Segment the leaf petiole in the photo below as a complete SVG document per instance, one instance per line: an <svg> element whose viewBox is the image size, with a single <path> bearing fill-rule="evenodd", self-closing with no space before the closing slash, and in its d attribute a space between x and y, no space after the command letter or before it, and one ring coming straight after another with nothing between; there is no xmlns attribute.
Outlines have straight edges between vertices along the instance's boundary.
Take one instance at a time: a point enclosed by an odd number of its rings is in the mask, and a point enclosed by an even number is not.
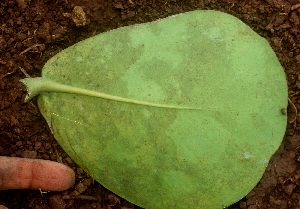
<svg viewBox="0 0 300 209"><path fill-rule="evenodd" d="M45 78L39 77L35 78L26 78L19 81L24 84L27 88L28 93L25 99L25 102L28 101L34 97L44 92L58 92L78 94L95 97L116 101L129 103L149 106L165 108L179 109L198 110L203 110L202 108L186 107L167 105L148 102L131 99L115 96L107 94L89 90L84 89L66 85L57 83Z"/></svg>

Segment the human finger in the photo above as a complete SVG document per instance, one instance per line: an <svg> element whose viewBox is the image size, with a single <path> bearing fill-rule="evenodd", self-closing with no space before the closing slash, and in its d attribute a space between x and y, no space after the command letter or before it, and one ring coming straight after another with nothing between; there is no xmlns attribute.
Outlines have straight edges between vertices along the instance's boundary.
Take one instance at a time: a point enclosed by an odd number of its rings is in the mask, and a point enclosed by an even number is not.
<svg viewBox="0 0 300 209"><path fill-rule="evenodd" d="M65 190L69 188L74 184L75 180L75 176L74 171L70 168L60 163L55 162L47 160L37 160L22 158L12 157L8 157L0 156L0 190L15 189L32 189L36 190L40 189L46 191L60 191Z"/></svg>

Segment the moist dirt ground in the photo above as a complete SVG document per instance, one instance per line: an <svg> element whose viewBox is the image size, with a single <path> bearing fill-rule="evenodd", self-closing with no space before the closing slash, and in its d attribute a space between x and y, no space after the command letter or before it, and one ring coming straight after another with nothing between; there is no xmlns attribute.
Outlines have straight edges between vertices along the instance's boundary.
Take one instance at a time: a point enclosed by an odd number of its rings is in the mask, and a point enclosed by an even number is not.
<svg viewBox="0 0 300 209"><path fill-rule="evenodd" d="M196 10L216 10L228 13L239 18L256 32L267 39L278 57L286 73L289 90L288 125L282 144L271 160L261 181L246 197L228 208L233 209L245 208L252 209L300 209L300 138L299 133L300 125L300 117L297 113L300 109L300 64L300 32L299 27L300 1L296 0L130 0L0 0L0 155L52 160L63 163L71 167L76 172L76 181L75 186L64 192L46 192L26 190L0 191L0 203L11 209L25 208L46 209L80 208L85 209L118 209L139 208L114 194L97 183L71 160L54 139L45 121L39 112L35 99L28 103L23 103L26 91L19 81L28 74L32 77L40 76L43 65L54 55L66 48L82 40L100 33L124 26L153 21L175 14Z"/></svg>

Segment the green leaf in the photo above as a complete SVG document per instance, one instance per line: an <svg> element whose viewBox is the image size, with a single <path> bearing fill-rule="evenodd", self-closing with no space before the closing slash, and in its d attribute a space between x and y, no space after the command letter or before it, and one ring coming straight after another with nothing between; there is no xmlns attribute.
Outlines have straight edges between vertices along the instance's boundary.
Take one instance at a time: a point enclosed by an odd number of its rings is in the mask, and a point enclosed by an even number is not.
<svg viewBox="0 0 300 209"><path fill-rule="evenodd" d="M120 28L85 40L61 52L48 61L43 69L42 78L25 79L21 81L28 87L28 99L40 93L38 103L41 112L54 132L55 137L66 152L88 173L100 183L115 193L136 204L149 209L184 208L218 209L230 205L245 196L259 181L270 158L280 144L285 131L287 117L281 113L281 109L287 107L287 86L284 72L275 54L265 39L261 37L235 17L217 11L195 11L170 17L157 22Z"/></svg>

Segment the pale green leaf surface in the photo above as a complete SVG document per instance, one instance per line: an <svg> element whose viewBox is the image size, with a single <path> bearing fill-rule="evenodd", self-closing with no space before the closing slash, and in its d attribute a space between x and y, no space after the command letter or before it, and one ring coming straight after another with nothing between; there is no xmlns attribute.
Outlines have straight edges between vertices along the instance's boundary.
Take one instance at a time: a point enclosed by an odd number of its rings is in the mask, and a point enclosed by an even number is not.
<svg viewBox="0 0 300 209"><path fill-rule="evenodd" d="M279 146L285 131L287 117L281 113L281 109L287 107L287 87L283 70L268 42L239 20L224 13L212 11L196 11L175 16L156 22L122 28L101 34L81 42L61 52L48 61L44 67L41 80L27 78L22 81L29 88L29 98L40 92L39 107L43 115L53 130L55 137L67 153L86 171L100 183L117 194L140 206L151 209L175 208L216 209L230 205L245 196L259 181L271 156ZM146 102L146 105L118 101L85 95L49 86L47 81L132 100ZM153 107L152 103L166 107Z"/></svg>

